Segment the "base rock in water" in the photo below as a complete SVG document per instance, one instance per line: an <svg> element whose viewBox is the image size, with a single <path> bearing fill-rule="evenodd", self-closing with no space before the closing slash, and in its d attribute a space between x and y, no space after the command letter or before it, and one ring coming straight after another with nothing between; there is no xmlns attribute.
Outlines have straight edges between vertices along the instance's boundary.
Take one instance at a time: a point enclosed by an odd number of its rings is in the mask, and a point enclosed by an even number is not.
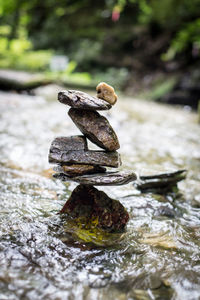
<svg viewBox="0 0 200 300"><path fill-rule="evenodd" d="M107 173L97 174L78 176L76 176L72 178L69 177L65 174L61 173L57 173L53 175L54 177L62 180L63 181L69 181L71 180L84 185L90 185L101 186L106 185L113 186L124 185L136 180L137 178L136 174L132 172L105 172Z"/></svg>
<svg viewBox="0 0 200 300"><path fill-rule="evenodd" d="M80 109L93 110L107 110L111 108L111 105L104 100L96 97L91 96L86 93L79 91L73 90L70 90L66 91L62 91L58 93L58 100L62 103L66 104L74 108Z"/></svg>
<svg viewBox="0 0 200 300"><path fill-rule="evenodd" d="M68 113L71 118L76 125L84 135L94 143L100 147L108 151L114 151L120 148L119 142L116 134L108 121L105 117L100 115L98 112L94 111L89 111L71 108Z"/></svg>
<svg viewBox="0 0 200 300"><path fill-rule="evenodd" d="M97 227L106 230L110 232L116 232L123 231L129 219L128 213L122 204L118 200L114 200L108 197L104 192L100 191L95 188L91 186L80 185L75 188L70 197L65 204L60 212L62 214L66 213L72 217L77 219L77 221L83 219L89 222L93 219L93 224L95 223Z"/></svg>

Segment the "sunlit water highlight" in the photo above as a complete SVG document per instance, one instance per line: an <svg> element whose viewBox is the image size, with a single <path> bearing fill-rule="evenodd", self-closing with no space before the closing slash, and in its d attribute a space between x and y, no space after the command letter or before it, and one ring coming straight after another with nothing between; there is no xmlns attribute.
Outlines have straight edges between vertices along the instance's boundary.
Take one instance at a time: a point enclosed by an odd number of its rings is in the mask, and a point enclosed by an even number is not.
<svg viewBox="0 0 200 300"><path fill-rule="evenodd" d="M28 299L32 300L45 299L124 299L170 299L191 300L200 298L200 144L200 130L196 115L186 110L121 97L118 103L111 111L104 113L109 119L118 135L121 145L120 151L123 163L122 169L129 169L142 174L185 168L189 170L187 179L179 184L179 194L163 196L164 195L141 194L134 189L132 184L120 187L102 187L111 198L120 200L130 213L130 220L124 237L116 244L106 247L98 247L91 244L84 244L74 240L71 235L64 232L63 221L57 213L76 185L70 182L66 187L63 183L52 179L47 158L49 145L55 136L66 136L80 133L67 115L67 107L56 101L55 91L49 87L38 90L38 96L31 96L1 93L0 110L0 159L1 163L0 194L0 300ZM53 96L48 99L42 96L47 90Z"/></svg>

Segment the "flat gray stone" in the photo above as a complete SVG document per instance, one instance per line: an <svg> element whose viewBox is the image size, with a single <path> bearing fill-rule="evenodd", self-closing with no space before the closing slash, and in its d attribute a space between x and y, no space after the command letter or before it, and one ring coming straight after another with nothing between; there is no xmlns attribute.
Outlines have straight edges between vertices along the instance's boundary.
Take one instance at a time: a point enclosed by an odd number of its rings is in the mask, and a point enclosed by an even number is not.
<svg viewBox="0 0 200 300"><path fill-rule="evenodd" d="M70 106L74 108L80 109L93 110L107 110L111 108L111 105L104 100L96 97L91 96L86 93L79 91L73 90L70 90L66 91L62 91L58 93L58 100L62 103Z"/></svg>
<svg viewBox="0 0 200 300"><path fill-rule="evenodd" d="M88 164L96 166L105 166L117 168L121 165L120 153L116 152L94 151L90 150L86 151L82 150L74 151L61 151L58 149L54 148L54 152L50 151L49 156L49 163L66 164Z"/></svg>
<svg viewBox="0 0 200 300"><path fill-rule="evenodd" d="M179 170L170 172L167 172L155 174L145 175L141 175L140 178L142 180L150 180L157 179L155 180L162 179L172 181L174 180L175 181L181 177L184 176L184 178L185 178L187 170L183 169Z"/></svg>
<svg viewBox="0 0 200 300"><path fill-rule="evenodd" d="M174 187L177 187L177 183L182 180L186 179L186 170L178 170L178 171L163 173L152 175L140 176L140 180L134 183L134 186L139 190L143 192L148 192L152 191L153 192L164 193L168 191L173 190Z"/></svg>
<svg viewBox="0 0 200 300"><path fill-rule="evenodd" d="M116 134L111 126L109 122L105 117L100 115L98 112L94 111L89 111L71 108L68 113L72 120L84 135L94 143L100 147L108 151L114 151L120 148L119 142Z"/></svg>
<svg viewBox="0 0 200 300"><path fill-rule="evenodd" d="M76 135L77 136L63 137L58 137L53 140L50 147L50 152L64 151L75 150L88 150L86 138L84 136L80 136Z"/></svg>
<svg viewBox="0 0 200 300"><path fill-rule="evenodd" d="M78 176L71 178L66 175L62 173L57 173L53 175L54 177L62 180L63 181L74 181L80 184L85 185L103 186L106 185L113 186L124 185L136 180L137 178L136 174L132 172L128 172L121 171L117 172L108 172L101 174L96 174L88 175Z"/></svg>

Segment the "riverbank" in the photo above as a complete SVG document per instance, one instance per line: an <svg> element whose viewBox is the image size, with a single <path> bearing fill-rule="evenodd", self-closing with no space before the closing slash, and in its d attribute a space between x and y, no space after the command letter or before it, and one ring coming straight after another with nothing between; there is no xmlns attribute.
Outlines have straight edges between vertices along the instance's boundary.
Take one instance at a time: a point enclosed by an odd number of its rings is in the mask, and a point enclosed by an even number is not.
<svg viewBox="0 0 200 300"><path fill-rule="evenodd" d="M111 80L116 88L128 96L143 99L153 100L154 101L173 105L188 106L195 110L197 110L200 97L200 91L199 82L200 74L196 68L182 74L175 73L170 75L158 72L150 73L141 78L141 75L136 75L139 77L130 76L125 79L124 77L121 82L119 79L115 80L108 76L108 80ZM34 89L38 87L47 85L54 84L73 89L87 90L95 90L96 86L99 82L97 77L91 80L89 77L81 73L69 74L68 75L61 72L53 73L55 72L48 72L32 73L21 71L4 69L0 69L0 90L11 91L16 91L20 93L26 92L24 93L34 94ZM99 81L105 80L105 76L99 77Z"/></svg>

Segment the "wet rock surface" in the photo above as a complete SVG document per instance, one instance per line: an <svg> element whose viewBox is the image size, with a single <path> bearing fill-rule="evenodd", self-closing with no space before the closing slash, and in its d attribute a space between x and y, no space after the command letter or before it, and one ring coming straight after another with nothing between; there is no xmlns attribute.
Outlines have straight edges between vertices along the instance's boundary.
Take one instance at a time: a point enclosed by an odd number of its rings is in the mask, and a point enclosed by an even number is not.
<svg viewBox="0 0 200 300"><path fill-rule="evenodd" d="M50 152L65 151L74 150L72 151L79 150L88 150L86 138L84 136L80 136L76 135L78 136L60 137L56 137L51 144L50 148Z"/></svg>
<svg viewBox="0 0 200 300"><path fill-rule="evenodd" d="M104 100L100 99L96 97L90 96L89 94L79 91L71 90L67 90L69 91L62 91L58 93L58 100L62 103L70 106L74 108L90 110L107 110L111 108L111 105Z"/></svg>
<svg viewBox="0 0 200 300"><path fill-rule="evenodd" d="M75 164L71 165L68 165L58 166L54 168L55 171L66 175L70 177L73 177L79 175L89 174L100 173L104 173L106 170L106 168L98 166L86 165Z"/></svg>
<svg viewBox="0 0 200 300"><path fill-rule="evenodd" d="M75 109L71 108L68 113L72 120L84 135L94 143L100 147L108 151L114 151L120 148L119 142L116 134L108 121L105 117L100 115L98 112L94 111L87 111Z"/></svg>
<svg viewBox="0 0 200 300"><path fill-rule="evenodd" d="M51 163L66 164L90 164L96 166L105 166L112 167L116 168L120 166L121 164L120 154L117 152L92 151L92 150L85 151L81 150L75 151L61 151L55 148L54 152L50 152L49 155L49 162Z"/></svg>
<svg viewBox="0 0 200 300"><path fill-rule="evenodd" d="M62 214L68 214L74 218L92 220L96 221L96 226L103 229L110 231L123 231L129 219L128 213L121 203L108 197L104 192L100 191L95 188L91 186L80 185L76 187L60 212Z"/></svg>
<svg viewBox="0 0 200 300"><path fill-rule="evenodd" d="M137 178L136 174L135 173L127 172L105 172L107 173L100 174L86 175L80 176L76 176L72 178L70 178L66 175L62 173L57 173L53 175L54 177L62 180L63 181L67 181L72 180L80 184L89 185L101 186L102 185L107 185L111 186L124 185L136 180Z"/></svg>

